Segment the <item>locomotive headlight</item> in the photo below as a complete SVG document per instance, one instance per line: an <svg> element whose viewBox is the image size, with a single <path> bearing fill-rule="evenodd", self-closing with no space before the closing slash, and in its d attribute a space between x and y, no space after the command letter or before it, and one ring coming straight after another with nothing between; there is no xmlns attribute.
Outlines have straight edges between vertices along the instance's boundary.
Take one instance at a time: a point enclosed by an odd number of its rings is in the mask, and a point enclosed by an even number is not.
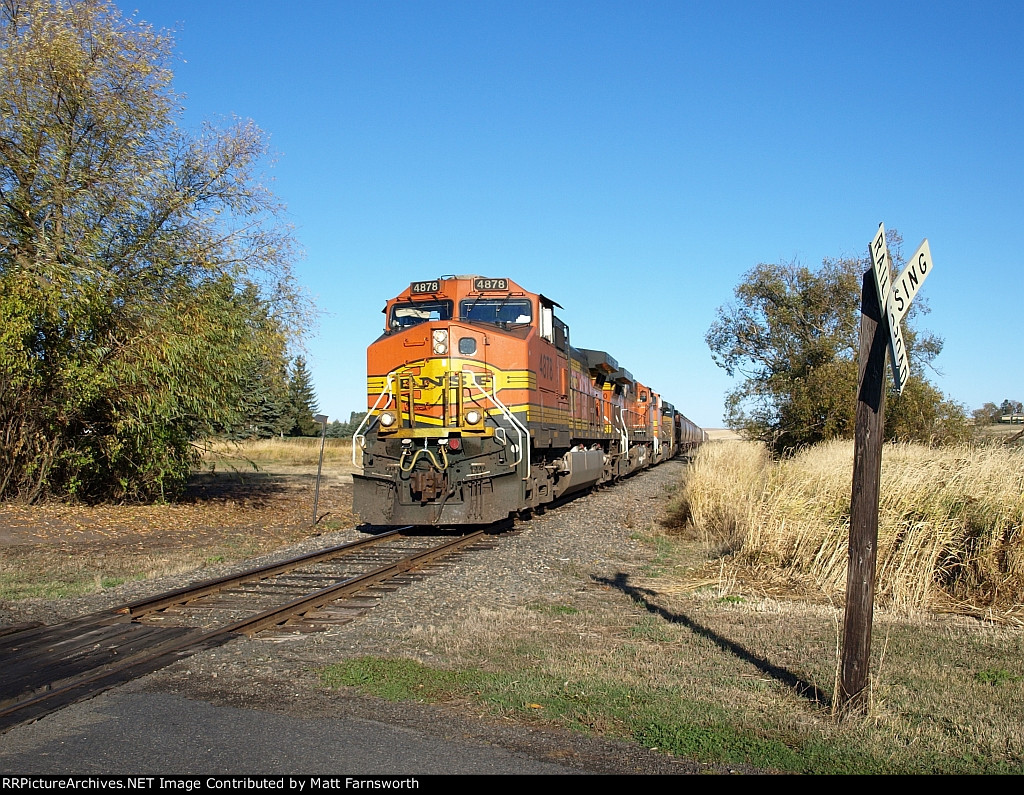
<svg viewBox="0 0 1024 795"><path fill-rule="evenodd" d="M394 414L390 412L382 412L380 416L380 423L383 427L387 428L392 426L395 422L396 418Z"/></svg>
<svg viewBox="0 0 1024 795"><path fill-rule="evenodd" d="M466 413L465 418L467 423L471 425L476 425L481 421L482 417L481 412L475 409L471 409Z"/></svg>
<svg viewBox="0 0 1024 795"><path fill-rule="evenodd" d="M440 355L445 355L448 351L448 334L447 330L441 329L435 329L432 334L433 344L433 353Z"/></svg>

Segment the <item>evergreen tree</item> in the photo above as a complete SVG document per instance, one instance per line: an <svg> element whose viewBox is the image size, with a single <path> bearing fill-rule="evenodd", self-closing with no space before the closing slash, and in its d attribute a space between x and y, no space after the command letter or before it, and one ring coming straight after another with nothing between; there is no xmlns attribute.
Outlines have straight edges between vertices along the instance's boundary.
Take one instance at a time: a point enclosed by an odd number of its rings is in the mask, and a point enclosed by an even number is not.
<svg viewBox="0 0 1024 795"><path fill-rule="evenodd" d="M337 419L328 425L326 435L330 438L350 438L355 432L366 415L366 411L360 412L351 412L349 420L343 423Z"/></svg>
<svg viewBox="0 0 1024 795"><path fill-rule="evenodd" d="M313 417L319 410L317 397L312 382L304 357L299 356L294 359L288 390L291 413L291 427L286 435L293 436L318 436L321 432L320 425L314 421Z"/></svg>
<svg viewBox="0 0 1024 795"><path fill-rule="evenodd" d="M267 438L282 435L291 428L293 415L291 408L286 364L282 361L265 361L258 362L246 375L244 386L243 419L241 426L224 435L234 439Z"/></svg>
<svg viewBox="0 0 1024 795"><path fill-rule="evenodd" d="M1005 399L1000 405L1000 415L1007 415L1020 414L1024 409L1024 405L1020 401Z"/></svg>

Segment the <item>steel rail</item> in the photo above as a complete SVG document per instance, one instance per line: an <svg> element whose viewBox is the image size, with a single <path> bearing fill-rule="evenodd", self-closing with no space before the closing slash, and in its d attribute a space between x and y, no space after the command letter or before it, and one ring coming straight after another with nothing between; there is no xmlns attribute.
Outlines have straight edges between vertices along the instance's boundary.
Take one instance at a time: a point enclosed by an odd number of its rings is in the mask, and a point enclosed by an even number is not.
<svg viewBox="0 0 1024 795"><path fill-rule="evenodd" d="M182 604L242 582L264 579L310 563L329 559L345 554L362 547L368 547L401 534L412 526L395 529L369 538L358 540L323 550L313 552L278 563L254 568L235 574L203 581L192 586L187 586L149 598L138 600L114 609L114 614L124 614L135 617L158 611L176 604Z"/></svg>
<svg viewBox="0 0 1024 795"><path fill-rule="evenodd" d="M285 623L293 617L303 615L310 610L318 608L340 597L363 590L377 583L414 569L432 560L477 542L487 531L479 530L432 548L413 554L395 562L363 574L352 577L276 608L271 609L251 618L241 620L220 630L210 633L211 636L217 632L237 633L242 632L250 636L271 627Z"/></svg>
<svg viewBox="0 0 1024 795"><path fill-rule="evenodd" d="M251 617L211 631L194 633L159 644L149 650L101 667L62 685L48 687L45 691L0 708L0 732L25 721L40 717L60 707L98 693L120 683L159 669L191 653L221 645L240 633L253 635L265 629L286 623L289 619L325 605L343 596L364 590L377 583L422 566L432 560L477 542L494 528L477 531L363 574L347 579L309 595Z"/></svg>

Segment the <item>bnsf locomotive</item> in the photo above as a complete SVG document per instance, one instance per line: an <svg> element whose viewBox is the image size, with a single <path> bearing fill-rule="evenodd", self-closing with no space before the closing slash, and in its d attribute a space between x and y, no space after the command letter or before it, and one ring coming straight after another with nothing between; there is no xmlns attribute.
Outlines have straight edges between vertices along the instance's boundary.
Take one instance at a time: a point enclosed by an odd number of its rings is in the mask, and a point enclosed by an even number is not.
<svg viewBox="0 0 1024 795"><path fill-rule="evenodd" d="M368 347L368 413L353 438L353 463L363 470L354 476L354 509L365 522L376 525L448 525L490 523L543 505L566 494L611 481L689 450L704 440L706 434L604 352L570 347L568 326L555 314L560 305L543 295L528 292L509 279L472 276L449 276L413 283L385 306L386 332Z"/></svg>

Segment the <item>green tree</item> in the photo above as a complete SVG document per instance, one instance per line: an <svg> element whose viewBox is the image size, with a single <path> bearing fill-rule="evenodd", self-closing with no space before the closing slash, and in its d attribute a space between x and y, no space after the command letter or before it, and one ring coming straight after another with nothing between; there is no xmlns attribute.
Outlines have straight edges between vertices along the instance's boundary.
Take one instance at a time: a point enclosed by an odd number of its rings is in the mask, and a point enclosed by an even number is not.
<svg viewBox="0 0 1024 795"><path fill-rule="evenodd" d="M263 361L248 373L245 392L245 409L246 421L244 427L227 434L232 438L268 438L282 435L290 429L292 416L288 392L288 385L285 365L268 361Z"/></svg>
<svg viewBox="0 0 1024 795"><path fill-rule="evenodd" d="M297 356L294 361L288 388L292 422L287 435L292 436L316 436L321 434L321 426L313 420L313 415L318 413L318 401L304 356Z"/></svg>
<svg viewBox="0 0 1024 795"><path fill-rule="evenodd" d="M706 336L714 361L730 375L744 378L726 397L726 423L768 443L773 449L782 450L852 433L854 408L850 395L856 388L856 309L859 305L861 263L851 260L826 260L818 273L795 263L773 265L761 264L750 270L735 291L736 303L718 309L717 319Z"/></svg>
<svg viewBox="0 0 1024 795"><path fill-rule="evenodd" d="M281 435L291 429L292 419L289 390L287 357L282 338L277 336L278 344L253 351L247 359L239 386L239 403L230 425L218 425L212 429L212 435L235 439L264 438ZM251 339L273 339L274 320L267 314L268 308L256 289L250 286L237 293L233 298L248 314Z"/></svg>
<svg viewBox="0 0 1024 795"><path fill-rule="evenodd" d="M367 412L363 411L359 412L352 411L348 421L343 423L339 420L335 420L328 425L326 433L328 438L349 438L355 433Z"/></svg>
<svg viewBox="0 0 1024 795"><path fill-rule="evenodd" d="M999 421L1001 414L999 407L991 402L987 402L979 409L977 409L972 412L976 425L980 426L985 425L990 425Z"/></svg>
<svg viewBox="0 0 1024 795"><path fill-rule="evenodd" d="M1020 414L1024 409L1024 405L1019 401L1005 399L1000 405L1000 416L1007 415Z"/></svg>
<svg viewBox="0 0 1024 795"><path fill-rule="evenodd" d="M925 379L911 376L900 396L891 391L887 398L885 431L889 438L900 440L911 440L932 444L950 444L970 441L971 434L965 408L953 401L946 399L939 390Z"/></svg>
<svg viewBox="0 0 1024 795"><path fill-rule="evenodd" d="M0 438L0 497L32 500L49 495L75 495L94 500L167 498L180 490L198 453L193 441L218 429L237 428L244 422L246 384L261 367L272 366L308 314L292 277L293 240L275 197L262 185L258 170L267 152L264 136L252 123L238 121L191 136L178 129L179 100L171 88L171 39L123 16L106 0L0 0Z"/></svg>
<svg viewBox="0 0 1024 795"><path fill-rule="evenodd" d="M854 435L862 278L869 265L866 259L827 259L817 271L795 263L755 266L735 290L735 302L718 309L717 318L705 336L715 363L742 380L726 396L726 424L768 444L777 454L831 438ZM905 322L905 338L918 384L900 400L892 399L887 409L886 432L890 438L936 440L963 436L953 428L964 419L962 409L942 399L941 393L922 379L921 370L941 351L941 340L914 331L910 320L927 306L919 296ZM889 229L889 247L897 264L901 264L899 234Z"/></svg>

